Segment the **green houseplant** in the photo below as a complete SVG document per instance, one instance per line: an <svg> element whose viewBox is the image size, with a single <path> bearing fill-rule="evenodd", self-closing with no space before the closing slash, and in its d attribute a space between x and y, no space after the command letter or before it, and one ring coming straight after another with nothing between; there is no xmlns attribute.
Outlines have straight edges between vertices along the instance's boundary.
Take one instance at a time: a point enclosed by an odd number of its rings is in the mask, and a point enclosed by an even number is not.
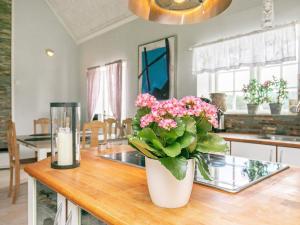
<svg viewBox="0 0 300 225"><path fill-rule="evenodd" d="M278 79L274 76L273 75L273 80L269 81L265 81L269 85L265 85L268 86L266 92L267 90L267 96L266 102L269 103L270 109L272 115L277 115L281 113L283 103L288 99L287 83L288 82L282 79Z"/></svg>
<svg viewBox="0 0 300 225"><path fill-rule="evenodd" d="M187 204L191 193L194 177L195 161L197 162L199 171L205 179L211 179L206 159L204 154L211 152L223 152L227 150L227 145L223 138L211 133L212 127L217 125L217 110L214 106L203 101L199 98L191 96L187 96L180 100L174 99L159 102L152 96L148 94L138 95L136 103L138 109L133 122L134 135L129 136L129 144L146 156L146 167L148 186L152 201L158 206L170 208L176 208Z"/></svg>
<svg viewBox="0 0 300 225"><path fill-rule="evenodd" d="M265 90L261 84L255 79L252 79L248 85L244 85L243 89L244 95L244 100L247 102L248 114L254 115L255 113L256 115L259 105L263 103L265 98L266 98L266 94Z"/></svg>

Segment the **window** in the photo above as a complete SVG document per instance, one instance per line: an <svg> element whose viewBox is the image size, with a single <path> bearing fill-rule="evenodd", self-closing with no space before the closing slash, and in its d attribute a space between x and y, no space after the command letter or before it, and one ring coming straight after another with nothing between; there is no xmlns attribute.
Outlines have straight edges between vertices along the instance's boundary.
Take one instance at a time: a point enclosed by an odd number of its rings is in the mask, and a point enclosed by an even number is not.
<svg viewBox="0 0 300 225"><path fill-rule="evenodd" d="M222 92L227 94L227 102L228 112L246 113L247 109L247 105L243 98L243 94L242 90L243 86L248 84L251 79L257 79L261 83L267 80L272 80L274 75L278 79L282 78L287 81L288 85L289 99L298 99L298 64L296 60L291 62L271 65L270 66L252 67L250 68L246 67L234 70L225 71L221 71L213 74L205 73L197 76L197 88L198 96L203 97L209 97L209 93L218 92ZM269 108L268 104L265 104L260 107L260 113L269 112ZM289 109L288 101L286 101L283 107L283 112L288 113Z"/></svg>
<svg viewBox="0 0 300 225"><path fill-rule="evenodd" d="M113 118L114 116L112 109L113 109L112 103L110 100L109 91L113 88L109 85L113 85L113 84L109 82L109 76L113 75L111 74L110 74L108 66L101 66L99 69L99 97L96 105L95 114L97 114L99 120L102 120L106 118ZM125 98L126 92L126 62L122 61L122 100L121 105L122 103L121 109L122 109L121 113L121 117L123 120L126 116L126 96Z"/></svg>
<svg viewBox="0 0 300 225"><path fill-rule="evenodd" d="M267 80L273 79L273 76L287 80L288 84L289 98L298 100L298 60L291 61L298 58L299 36L300 26L293 23L288 25L277 27L272 29L256 31L236 37L226 38L222 41L218 41L193 47L193 73L197 75L198 83L198 96L209 97L209 93L216 92L223 92L227 94L227 103L229 112L247 112L247 107L243 97L242 89L244 84L248 84L251 79L256 79L261 83ZM261 112L269 112L269 106L266 104L260 107ZM286 101L282 111L289 112L288 101ZM268 65L266 66L256 66L258 65Z"/></svg>

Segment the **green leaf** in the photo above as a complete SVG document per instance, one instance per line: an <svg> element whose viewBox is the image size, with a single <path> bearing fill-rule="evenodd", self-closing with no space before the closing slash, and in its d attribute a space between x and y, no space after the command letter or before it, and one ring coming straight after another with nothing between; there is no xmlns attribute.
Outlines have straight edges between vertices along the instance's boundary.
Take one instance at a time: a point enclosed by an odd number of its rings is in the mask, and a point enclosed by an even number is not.
<svg viewBox="0 0 300 225"><path fill-rule="evenodd" d="M197 158L198 160L198 168L200 172L204 179L211 181L212 181L207 163L205 161L202 157Z"/></svg>
<svg viewBox="0 0 300 225"><path fill-rule="evenodd" d="M174 158L168 157L166 158L162 158L158 160L172 173L172 175L178 180L182 180L185 178L187 169L187 161L184 157L180 157Z"/></svg>
<svg viewBox="0 0 300 225"><path fill-rule="evenodd" d="M188 151L191 153L192 153L196 150L197 144L197 138L195 138L194 142L190 145L187 147Z"/></svg>
<svg viewBox="0 0 300 225"><path fill-rule="evenodd" d="M195 119L194 119L191 117L183 117L182 119L186 126L186 131L192 133L192 134L196 134L197 132L196 127L196 123Z"/></svg>
<svg viewBox="0 0 300 225"><path fill-rule="evenodd" d="M141 130L138 134L139 137L149 142L151 142L156 149L163 149L164 146L162 144L159 139L156 135L154 131L150 128L145 128Z"/></svg>
<svg viewBox="0 0 300 225"><path fill-rule="evenodd" d="M164 153L165 153L170 157L174 157L178 156L181 152L181 145L179 143L175 142L170 145L164 148L163 149Z"/></svg>
<svg viewBox="0 0 300 225"><path fill-rule="evenodd" d="M152 129L147 127L147 128L142 129L139 133L138 136L148 141L152 141L154 139L158 139L156 135Z"/></svg>
<svg viewBox="0 0 300 225"><path fill-rule="evenodd" d="M186 148L192 144L196 139L196 136L194 134L187 132L185 132L183 136L177 139L177 142L179 142L181 146L181 148Z"/></svg>
<svg viewBox="0 0 300 225"><path fill-rule="evenodd" d="M157 131L158 135L168 143L170 144L176 141L176 140L179 136L178 135L174 129L172 129L169 131L159 127L157 127Z"/></svg>
<svg viewBox="0 0 300 225"><path fill-rule="evenodd" d="M190 152L186 149L182 149L180 156L181 156L187 159L190 159Z"/></svg>
<svg viewBox="0 0 300 225"><path fill-rule="evenodd" d="M228 148L228 147L224 139L216 134L208 133L207 135L200 138L199 139L198 141L196 150L203 153L218 152L226 152Z"/></svg>
<svg viewBox="0 0 300 225"><path fill-rule="evenodd" d="M141 130L142 128L140 126L140 119L147 114L150 113L151 110L149 108L143 107L145 108L140 108L138 109L136 114L134 118L133 119L132 125L133 129L133 130L135 133Z"/></svg>
<svg viewBox="0 0 300 225"><path fill-rule="evenodd" d="M184 134L186 127L186 126L182 119L180 118L176 118L175 120L177 124L177 126L174 130L179 138L181 136Z"/></svg>
<svg viewBox="0 0 300 225"><path fill-rule="evenodd" d="M152 140L152 143L155 148L159 149L163 149L164 147L160 141L158 140L160 139L156 139Z"/></svg>
<svg viewBox="0 0 300 225"><path fill-rule="evenodd" d="M202 117L202 118L197 119L196 128L197 126L197 134L200 135L205 135L212 130L212 126L206 118Z"/></svg>
<svg viewBox="0 0 300 225"><path fill-rule="evenodd" d="M149 158L155 159L159 158L155 155L153 154L157 153L157 150L153 148L152 148L144 142L135 137L131 136L129 136L128 140L132 147L133 147ZM151 153L152 152L154 153Z"/></svg>

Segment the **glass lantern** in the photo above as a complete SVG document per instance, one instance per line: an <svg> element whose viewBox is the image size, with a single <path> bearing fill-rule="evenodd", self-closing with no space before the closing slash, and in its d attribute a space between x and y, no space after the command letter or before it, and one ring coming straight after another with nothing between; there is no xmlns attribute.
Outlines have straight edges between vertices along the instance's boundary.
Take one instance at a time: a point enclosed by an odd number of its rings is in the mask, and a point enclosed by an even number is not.
<svg viewBox="0 0 300 225"><path fill-rule="evenodd" d="M78 167L80 164L80 103L50 103L51 127L51 154L52 152L51 161L51 167L57 169L68 169Z"/></svg>

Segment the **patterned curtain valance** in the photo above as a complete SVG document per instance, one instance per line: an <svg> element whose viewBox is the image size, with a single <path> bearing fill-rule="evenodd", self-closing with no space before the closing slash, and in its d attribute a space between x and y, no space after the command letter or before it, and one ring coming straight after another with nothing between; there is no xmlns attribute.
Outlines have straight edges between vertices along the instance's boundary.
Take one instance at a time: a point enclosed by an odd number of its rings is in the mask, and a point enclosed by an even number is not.
<svg viewBox="0 0 300 225"><path fill-rule="evenodd" d="M236 38L231 39L204 46L197 47L193 49L193 70L194 74L197 74L205 72L215 72L222 70L237 69L244 66L252 66L265 65L285 62L288 61L296 60L297 52L297 48L296 25L294 24L283 27L265 31L258 32Z"/></svg>

